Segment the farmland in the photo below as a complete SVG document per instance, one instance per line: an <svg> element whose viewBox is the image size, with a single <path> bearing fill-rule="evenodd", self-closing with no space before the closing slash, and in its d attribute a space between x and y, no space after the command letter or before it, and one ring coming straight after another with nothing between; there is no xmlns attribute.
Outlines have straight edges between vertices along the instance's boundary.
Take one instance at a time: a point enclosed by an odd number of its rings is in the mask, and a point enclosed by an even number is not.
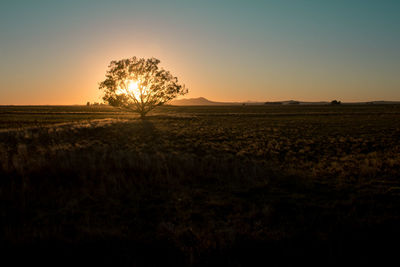
<svg viewBox="0 0 400 267"><path fill-rule="evenodd" d="M247 266L261 260L288 266L302 260L317 265L322 261L326 265L347 262L360 264L388 259L395 248L388 245L400 235L400 105L346 105L330 106L294 105L266 106L200 106L185 107L169 106L159 107L142 120L138 116L106 106L0 106L0 237L2 250L11 256L22 251L32 259L49 252L58 260L73 262L74 256L84 256L88 264L97 262L131 266L178 265L206 266L219 264L229 266Z"/></svg>

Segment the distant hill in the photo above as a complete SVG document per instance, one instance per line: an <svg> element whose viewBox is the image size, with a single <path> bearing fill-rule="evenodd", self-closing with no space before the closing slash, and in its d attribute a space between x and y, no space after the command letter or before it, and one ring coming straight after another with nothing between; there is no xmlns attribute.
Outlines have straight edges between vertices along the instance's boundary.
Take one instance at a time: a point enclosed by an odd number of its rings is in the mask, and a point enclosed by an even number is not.
<svg viewBox="0 0 400 267"><path fill-rule="evenodd" d="M219 102L217 102L211 101L203 97L198 97L200 98L181 99L177 100L172 100L172 101L168 103L172 105L183 106L194 106L213 105L238 105L239 103Z"/></svg>
<svg viewBox="0 0 400 267"><path fill-rule="evenodd" d="M218 105L272 105L286 105L307 104L313 104L318 105L329 104L329 102L303 102L292 100L285 101L263 102L248 101L244 102L217 102L209 100L203 97L198 97L200 98L193 98L185 99L173 100L167 104L179 106L197 106Z"/></svg>
<svg viewBox="0 0 400 267"><path fill-rule="evenodd" d="M327 105L331 102L324 101L314 102L310 102L291 100L284 101L260 102L254 102L250 101L244 102L217 102L209 100L203 97L194 98L173 100L167 104L179 106L197 106L220 105L276 105ZM342 102L342 104L400 104L400 101L370 101L368 102Z"/></svg>
<svg viewBox="0 0 400 267"><path fill-rule="evenodd" d="M386 104L400 104L400 101L371 101L369 102L365 102L349 103L350 104L375 104L379 105Z"/></svg>
<svg viewBox="0 0 400 267"><path fill-rule="evenodd" d="M250 101L244 102L217 102L209 100L203 97L198 97L200 98L193 98L185 99L173 100L167 104L181 106L197 106L218 105L244 105L242 104L249 105L262 105L266 102L254 102Z"/></svg>

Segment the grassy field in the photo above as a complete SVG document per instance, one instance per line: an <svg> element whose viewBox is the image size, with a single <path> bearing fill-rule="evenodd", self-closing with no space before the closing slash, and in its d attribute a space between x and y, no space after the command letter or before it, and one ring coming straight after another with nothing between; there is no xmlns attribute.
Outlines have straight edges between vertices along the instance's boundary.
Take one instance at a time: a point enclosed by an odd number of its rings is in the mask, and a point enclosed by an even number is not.
<svg viewBox="0 0 400 267"><path fill-rule="evenodd" d="M251 266L260 261L273 266L296 265L301 262L321 266L349 263L369 265L373 262L383 263L395 257L398 246L391 245L391 241L398 242L400 235L400 105L361 105L311 106L279 106L159 107L143 120L134 115L106 106L88 107L84 106L0 107L0 250L7 256L18 262L74 263L79 258L81 262L133 266Z"/></svg>

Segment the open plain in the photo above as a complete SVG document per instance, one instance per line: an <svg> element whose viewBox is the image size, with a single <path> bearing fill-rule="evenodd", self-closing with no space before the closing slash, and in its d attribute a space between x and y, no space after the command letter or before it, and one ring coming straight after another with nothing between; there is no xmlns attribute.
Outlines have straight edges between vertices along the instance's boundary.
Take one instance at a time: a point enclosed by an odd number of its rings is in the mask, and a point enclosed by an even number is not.
<svg viewBox="0 0 400 267"><path fill-rule="evenodd" d="M144 120L130 113L106 106L0 106L0 244L2 253L18 262L45 261L50 264L55 259L62 263L73 263L79 256L80 262L140 266L174 265L179 266L249 266L261 260L275 266L296 264L301 261L320 266L344 263L367 264L373 262L384 262L394 257L395 249L390 243L400 238L400 105L343 105L327 105L193 106L189 107L165 106L152 111Z"/></svg>

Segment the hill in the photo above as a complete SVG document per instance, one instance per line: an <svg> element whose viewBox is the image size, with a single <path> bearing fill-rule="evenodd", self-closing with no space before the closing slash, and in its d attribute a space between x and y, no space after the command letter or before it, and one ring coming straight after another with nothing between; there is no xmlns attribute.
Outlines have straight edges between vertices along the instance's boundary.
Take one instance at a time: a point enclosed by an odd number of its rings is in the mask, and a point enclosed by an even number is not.
<svg viewBox="0 0 400 267"><path fill-rule="evenodd" d="M177 100L173 100L169 103L170 105L183 106L197 106L218 105L223 105L227 106L234 105L244 105L242 104L251 105L262 105L266 102L256 102L252 101L240 102L217 102L209 100L203 97L199 97L197 98L181 99Z"/></svg>
<svg viewBox="0 0 400 267"><path fill-rule="evenodd" d="M198 97L200 98L192 98L186 99L172 100L169 104L173 105L182 106L194 106L213 105L236 105L240 103L219 102L217 102L211 101L203 97Z"/></svg>
<svg viewBox="0 0 400 267"><path fill-rule="evenodd" d="M327 105L331 102L323 101L310 102L302 101L290 100L284 101L258 102L254 101L238 102L217 102L209 100L203 97L199 97L197 98L181 99L177 100L173 100L168 104L176 106L198 106L223 105L227 106L234 105L244 105L242 104L249 105ZM372 101L368 102L344 102L341 104L380 104L378 105L387 104L400 104L400 101Z"/></svg>

